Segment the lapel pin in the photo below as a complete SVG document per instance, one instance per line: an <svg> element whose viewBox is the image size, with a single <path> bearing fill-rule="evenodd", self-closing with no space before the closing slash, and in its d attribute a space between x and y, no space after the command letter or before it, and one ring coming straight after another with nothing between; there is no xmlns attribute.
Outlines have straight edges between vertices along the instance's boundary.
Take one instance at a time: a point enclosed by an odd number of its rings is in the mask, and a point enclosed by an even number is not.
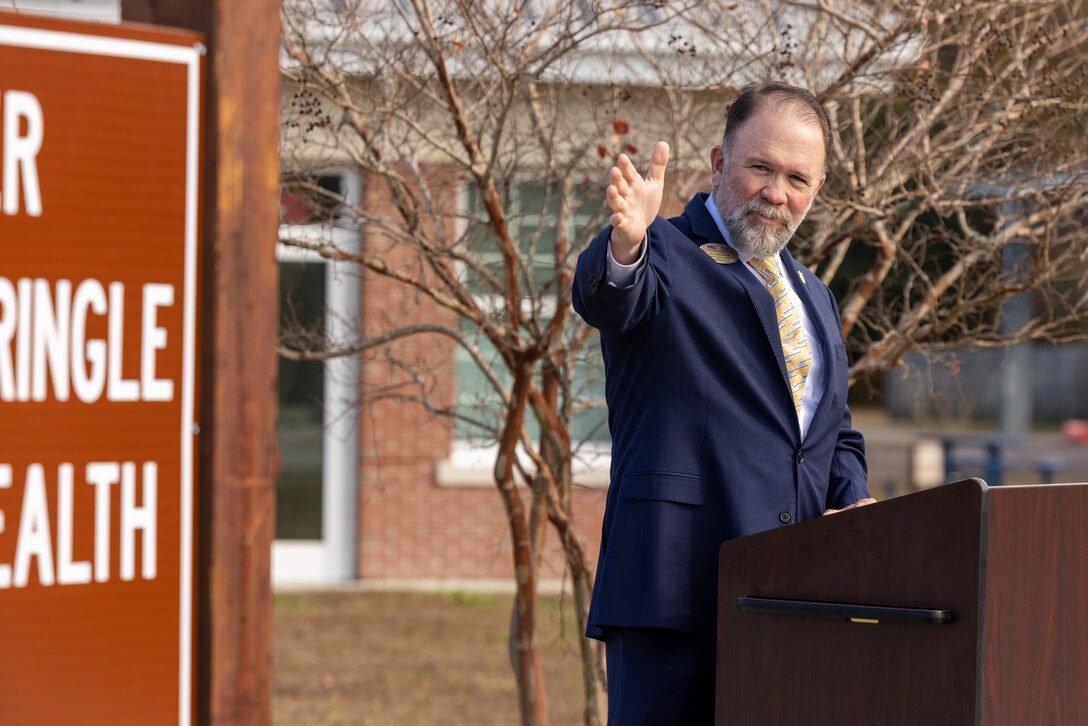
<svg viewBox="0 0 1088 726"><path fill-rule="evenodd" d="M807 284L803 271L799 270L797 270L798 277L799 277L802 284Z"/></svg>
<svg viewBox="0 0 1088 726"><path fill-rule="evenodd" d="M716 243L707 243L700 246L700 249L718 264L734 264L739 258L738 252L727 245Z"/></svg>

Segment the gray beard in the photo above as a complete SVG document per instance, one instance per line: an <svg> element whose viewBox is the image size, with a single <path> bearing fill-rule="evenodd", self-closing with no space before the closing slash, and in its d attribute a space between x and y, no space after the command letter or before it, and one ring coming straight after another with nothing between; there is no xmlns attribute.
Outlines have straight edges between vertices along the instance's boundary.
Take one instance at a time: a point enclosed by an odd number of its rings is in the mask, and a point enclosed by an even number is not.
<svg viewBox="0 0 1088 726"><path fill-rule="evenodd" d="M750 202L743 207L737 210L724 221L734 246L739 251L751 257L764 259L776 256L788 243L797 227L790 221L782 220L787 226L775 229L749 223L745 215L750 212L756 212L772 218L780 218L774 211L755 202Z"/></svg>
<svg viewBox="0 0 1088 726"><path fill-rule="evenodd" d="M796 230L799 223L795 224L788 214L768 205L762 204L754 199L742 206L737 208L727 217L723 217L724 225L729 233L732 246L746 256L760 259L764 259L775 256L786 246ZM744 215L755 211L766 217L781 221L785 226L777 229L751 224ZM713 196L720 213L727 204L725 186L721 185Z"/></svg>

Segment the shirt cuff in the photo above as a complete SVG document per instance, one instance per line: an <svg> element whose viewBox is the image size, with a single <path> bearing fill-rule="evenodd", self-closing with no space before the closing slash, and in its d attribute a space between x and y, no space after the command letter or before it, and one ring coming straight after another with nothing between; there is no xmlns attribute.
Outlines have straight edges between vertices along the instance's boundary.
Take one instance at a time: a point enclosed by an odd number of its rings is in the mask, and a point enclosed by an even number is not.
<svg viewBox="0 0 1088 726"><path fill-rule="evenodd" d="M606 280L611 287L622 288L630 287L637 281L638 273L645 264L648 241L648 234L640 244L640 255L636 261L628 265L624 265L617 262L612 255L610 240L607 246L607 269Z"/></svg>

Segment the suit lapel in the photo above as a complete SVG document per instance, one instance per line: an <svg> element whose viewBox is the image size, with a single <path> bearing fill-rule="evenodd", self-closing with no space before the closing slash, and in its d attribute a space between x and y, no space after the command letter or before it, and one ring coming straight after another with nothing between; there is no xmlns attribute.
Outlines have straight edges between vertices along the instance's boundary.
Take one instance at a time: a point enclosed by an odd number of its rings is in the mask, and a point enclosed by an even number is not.
<svg viewBox="0 0 1088 726"><path fill-rule="evenodd" d="M745 291L761 323L770 346L778 363L783 383L789 392L790 384L782 349L777 317L772 296L742 262L734 264L720 265ZM701 245L706 242L726 243L717 225L705 206L706 194L698 194L686 205L684 215L689 221L692 240ZM811 310L811 301L806 299L806 304Z"/></svg>

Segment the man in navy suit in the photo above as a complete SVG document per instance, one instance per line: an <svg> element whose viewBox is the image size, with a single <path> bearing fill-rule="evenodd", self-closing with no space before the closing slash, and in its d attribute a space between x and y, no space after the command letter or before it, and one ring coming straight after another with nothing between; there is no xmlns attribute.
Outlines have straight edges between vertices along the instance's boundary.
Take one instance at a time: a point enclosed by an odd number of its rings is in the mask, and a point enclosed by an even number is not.
<svg viewBox="0 0 1088 726"><path fill-rule="evenodd" d="M730 106L723 141L710 151L712 193L696 195L680 216L667 221L658 217L669 150L663 141L653 149L648 176L642 178L625 155L610 172L607 200L613 212L609 225L579 257L572 300L578 313L600 332L612 444L611 477L587 635L606 642L610 725L713 724L718 549L723 541L875 501L869 495L862 435L853 429L847 405L847 361L837 304L827 287L784 249L824 182L831 129L825 112L808 91L783 84L750 85ZM788 335L778 329L789 315L801 327Z"/></svg>

